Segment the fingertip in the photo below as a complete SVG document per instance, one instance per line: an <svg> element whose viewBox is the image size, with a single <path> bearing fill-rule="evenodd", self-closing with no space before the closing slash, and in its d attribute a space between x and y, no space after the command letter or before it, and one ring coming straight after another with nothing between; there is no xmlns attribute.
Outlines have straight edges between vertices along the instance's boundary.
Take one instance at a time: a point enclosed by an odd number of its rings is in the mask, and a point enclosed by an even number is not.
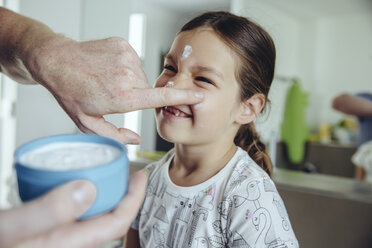
<svg viewBox="0 0 372 248"><path fill-rule="evenodd" d="M204 99L204 94L200 91L194 91L194 93L193 93L195 98L200 99Z"/></svg>
<svg viewBox="0 0 372 248"><path fill-rule="evenodd" d="M72 197L76 204L80 205L82 210L82 212L84 212L92 205L95 200L97 192L97 190L95 186L92 182L84 180L80 180L72 182L74 189L72 193Z"/></svg>
<svg viewBox="0 0 372 248"><path fill-rule="evenodd" d="M130 179L127 193L120 204L118 206L113 213L116 216L125 216L129 225L135 217L144 199L145 194L146 190L147 180L147 174L142 171L137 171L131 175Z"/></svg>
<svg viewBox="0 0 372 248"><path fill-rule="evenodd" d="M148 178L148 176L146 172L147 171L141 170L134 172L131 177L130 183L133 184L138 184L143 185L147 182Z"/></svg>
<svg viewBox="0 0 372 248"><path fill-rule="evenodd" d="M51 210L56 211L55 214L56 217L62 219L59 221L63 222L69 219L76 218L85 212L92 205L95 200L97 192L95 185L91 182L86 180L76 180L67 183L61 186L56 188L42 198L45 205L49 206Z"/></svg>
<svg viewBox="0 0 372 248"><path fill-rule="evenodd" d="M196 104L201 102L204 98L204 94L202 91L198 90L188 90L182 89L168 88L164 88L172 92L171 97L167 98L169 102L170 100L179 102L179 104Z"/></svg>
<svg viewBox="0 0 372 248"><path fill-rule="evenodd" d="M137 171L132 174L130 179L128 191L127 196L132 197L138 199L137 202L139 199L143 199L145 194L147 183L148 177L145 171L141 170L139 171Z"/></svg>
<svg viewBox="0 0 372 248"><path fill-rule="evenodd" d="M137 145L141 143L141 136L134 132L128 129L121 128L120 127L119 132L121 136L121 142L125 144Z"/></svg>

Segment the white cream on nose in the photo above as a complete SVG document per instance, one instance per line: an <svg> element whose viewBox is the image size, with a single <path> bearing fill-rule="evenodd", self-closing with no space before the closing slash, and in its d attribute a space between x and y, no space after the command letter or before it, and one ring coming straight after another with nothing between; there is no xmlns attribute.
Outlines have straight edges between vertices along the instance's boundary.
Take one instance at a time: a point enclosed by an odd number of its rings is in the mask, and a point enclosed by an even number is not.
<svg viewBox="0 0 372 248"><path fill-rule="evenodd" d="M173 87L174 86L174 82L172 81L168 81L166 85L164 86L167 87Z"/></svg>
<svg viewBox="0 0 372 248"><path fill-rule="evenodd" d="M198 109L202 107L203 105L204 104L201 103L193 105L194 109Z"/></svg>

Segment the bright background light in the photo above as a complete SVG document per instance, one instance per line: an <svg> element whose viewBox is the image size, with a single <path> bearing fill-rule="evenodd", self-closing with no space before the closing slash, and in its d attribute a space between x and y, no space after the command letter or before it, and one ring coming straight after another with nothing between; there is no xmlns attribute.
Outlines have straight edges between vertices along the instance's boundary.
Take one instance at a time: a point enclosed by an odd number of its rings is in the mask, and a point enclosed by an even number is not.
<svg viewBox="0 0 372 248"><path fill-rule="evenodd" d="M145 41L146 19L146 15L139 13L134 13L130 15L129 26L129 35L128 39L130 44L134 49L142 61L145 57ZM124 127L133 131L141 135L140 132L141 115L139 111L133 111L135 112L126 113L124 117ZM139 149L139 145L127 145L129 159L135 159L137 150Z"/></svg>

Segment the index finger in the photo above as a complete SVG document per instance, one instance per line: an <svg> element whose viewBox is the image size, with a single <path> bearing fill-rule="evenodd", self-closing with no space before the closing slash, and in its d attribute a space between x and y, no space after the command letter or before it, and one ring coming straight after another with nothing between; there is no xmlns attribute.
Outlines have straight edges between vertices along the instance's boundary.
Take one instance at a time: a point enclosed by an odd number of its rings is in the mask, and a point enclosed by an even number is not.
<svg viewBox="0 0 372 248"><path fill-rule="evenodd" d="M181 89L170 88L164 87L158 88L136 89L129 90L125 93L124 100L120 100L116 110L123 113L138 110L151 108L155 108L167 106L184 105L190 105L199 103L203 100L204 96L202 92L198 91Z"/></svg>

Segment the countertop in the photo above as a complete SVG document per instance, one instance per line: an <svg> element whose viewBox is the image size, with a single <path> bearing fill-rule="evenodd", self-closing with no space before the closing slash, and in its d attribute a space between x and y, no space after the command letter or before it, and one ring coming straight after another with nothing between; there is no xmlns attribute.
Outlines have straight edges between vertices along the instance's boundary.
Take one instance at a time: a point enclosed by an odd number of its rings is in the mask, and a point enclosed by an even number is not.
<svg viewBox="0 0 372 248"><path fill-rule="evenodd" d="M291 170L281 169L276 169L274 173L273 179L277 186L290 190L295 190L328 196L332 196L338 198L354 200L360 201L372 204L372 184L355 180L356 179L346 178L322 174L310 174Z"/></svg>

